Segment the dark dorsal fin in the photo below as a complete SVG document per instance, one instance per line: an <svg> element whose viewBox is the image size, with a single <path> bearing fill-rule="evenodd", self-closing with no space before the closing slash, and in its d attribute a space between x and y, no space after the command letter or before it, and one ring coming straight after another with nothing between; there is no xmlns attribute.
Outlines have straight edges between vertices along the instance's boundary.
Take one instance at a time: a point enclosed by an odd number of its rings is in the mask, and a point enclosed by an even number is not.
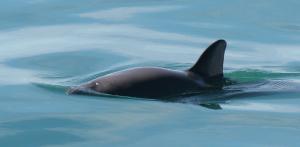
<svg viewBox="0 0 300 147"><path fill-rule="evenodd" d="M224 40L218 40L216 41L208 47L200 57L196 63L196 64L192 66L189 70L189 71L202 76L205 78L212 78L214 77L223 78L223 68L224 56L226 45L226 41Z"/></svg>

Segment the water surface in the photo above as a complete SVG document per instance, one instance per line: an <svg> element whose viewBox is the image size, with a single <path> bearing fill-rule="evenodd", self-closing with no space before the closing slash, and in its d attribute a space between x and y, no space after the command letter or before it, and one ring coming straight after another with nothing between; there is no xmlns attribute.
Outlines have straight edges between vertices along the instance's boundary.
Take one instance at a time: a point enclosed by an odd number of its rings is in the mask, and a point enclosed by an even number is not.
<svg viewBox="0 0 300 147"><path fill-rule="evenodd" d="M299 36L300 28L299 8L300 2L295 0L281 1L261 1L255 0L250 2L233 0L221 1L172 0L168 1L160 0L76 0L63 2L58 0L1 0L0 5L0 102L0 146L128 146L132 147L149 146L290 146L299 146L300 132L300 59L300 40ZM178 103L169 103L139 99L133 99L102 95L97 97L72 95L65 94L65 88L85 82L102 75L131 67L142 66L156 66L180 70L189 68L210 43L221 38L226 39L228 43L225 59L225 76L239 82L233 85L226 86L222 92L205 93L197 96L185 97ZM196 105L204 100L221 103L222 110L214 110Z"/></svg>

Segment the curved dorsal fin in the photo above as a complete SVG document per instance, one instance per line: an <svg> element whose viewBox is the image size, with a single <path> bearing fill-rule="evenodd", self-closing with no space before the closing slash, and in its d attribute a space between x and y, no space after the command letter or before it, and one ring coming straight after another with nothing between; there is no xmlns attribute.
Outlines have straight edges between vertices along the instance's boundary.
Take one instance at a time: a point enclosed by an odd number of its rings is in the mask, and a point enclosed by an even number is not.
<svg viewBox="0 0 300 147"><path fill-rule="evenodd" d="M223 78L223 68L224 56L226 45L226 41L224 40L217 40L208 47L203 53L198 60L189 70L189 71L202 76L205 78L209 78L216 77Z"/></svg>

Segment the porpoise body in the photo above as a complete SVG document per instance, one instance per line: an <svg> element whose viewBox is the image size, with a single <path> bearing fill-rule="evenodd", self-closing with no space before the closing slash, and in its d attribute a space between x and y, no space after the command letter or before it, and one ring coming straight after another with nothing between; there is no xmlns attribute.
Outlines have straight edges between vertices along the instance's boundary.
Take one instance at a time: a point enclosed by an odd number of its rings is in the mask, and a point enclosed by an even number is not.
<svg viewBox="0 0 300 147"><path fill-rule="evenodd" d="M181 71L157 67L140 67L132 68L116 72L106 75L100 77L81 85L69 89L68 94L90 94L94 92L114 95L134 97L144 98L159 99L169 98L169 97L193 93L200 92L209 89L221 89L224 83L223 68L224 56L226 45L225 40L217 40L208 47L193 66L189 69Z"/></svg>

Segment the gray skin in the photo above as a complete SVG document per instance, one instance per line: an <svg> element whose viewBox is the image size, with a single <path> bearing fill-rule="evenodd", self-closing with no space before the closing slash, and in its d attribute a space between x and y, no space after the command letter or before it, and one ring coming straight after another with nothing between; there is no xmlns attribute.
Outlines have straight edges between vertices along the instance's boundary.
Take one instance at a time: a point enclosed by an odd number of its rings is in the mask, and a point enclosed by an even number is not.
<svg viewBox="0 0 300 147"><path fill-rule="evenodd" d="M74 93L87 92L92 89L93 91L115 95L128 96L132 97L155 98L162 98L171 96L175 96L180 94L196 92L205 88L212 87L204 82L201 77L191 72L187 71L179 71L162 68L152 67L138 67L118 72L104 76L80 86L73 89L69 92Z"/></svg>
<svg viewBox="0 0 300 147"><path fill-rule="evenodd" d="M69 89L68 94L87 94L102 93L114 95L134 97L160 99L166 99L170 97L181 95L194 93L209 89L220 89L223 85L223 65L226 42L223 40L218 40L208 47L196 63L196 64L189 69L184 71L180 71L156 67L141 67L133 68L109 74L98 78L82 85Z"/></svg>

